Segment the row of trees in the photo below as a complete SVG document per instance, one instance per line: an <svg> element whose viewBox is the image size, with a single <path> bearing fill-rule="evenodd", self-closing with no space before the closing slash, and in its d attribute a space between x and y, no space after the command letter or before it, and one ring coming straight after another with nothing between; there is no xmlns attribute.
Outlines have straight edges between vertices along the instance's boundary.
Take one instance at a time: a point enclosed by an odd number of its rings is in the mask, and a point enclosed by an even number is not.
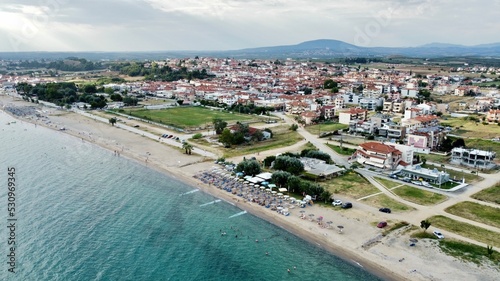
<svg viewBox="0 0 500 281"><path fill-rule="evenodd" d="M190 71L185 67L181 67L178 69L174 69L169 66L165 66L161 67L154 63L152 63L150 67L145 67L143 63L128 62L123 64L113 66L113 69L118 70L123 74L131 76L144 76L146 80L159 81L177 81L183 79L191 80L194 79L205 79L210 78L215 76L208 73L205 69L199 70L197 69Z"/></svg>
<svg viewBox="0 0 500 281"><path fill-rule="evenodd" d="M253 104L245 105L237 103L235 103L230 106L224 103L221 103L217 101L211 100L207 100L203 99L198 101L201 105L205 106L209 106L223 108L228 111L237 112L244 114L245 114L268 115L270 111L271 112L275 111L275 107L262 107L256 106Z"/></svg>
<svg viewBox="0 0 500 281"><path fill-rule="evenodd" d="M82 58L69 57L69 58L63 60L49 61L42 60L40 61L35 60L31 61L26 60L20 62L15 65L19 67L30 68L42 68L53 69L63 71L87 71L98 70L106 68L100 62L96 62L88 61Z"/></svg>
<svg viewBox="0 0 500 281"><path fill-rule="evenodd" d="M31 101L35 97L40 100L50 102L60 106L70 105L76 102L84 102L90 104L92 109L103 108L107 105L107 101L105 97L101 95L97 95L97 93L107 90L101 87L97 88L95 84L86 84L78 88L76 84L72 82L49 83L33 85L23 82L16 85L17 92ZM138 99L130 96L122 96L121 94L112 92L110 98L114 101L123 101L125 105L133 106L138 104Z"/></svg>

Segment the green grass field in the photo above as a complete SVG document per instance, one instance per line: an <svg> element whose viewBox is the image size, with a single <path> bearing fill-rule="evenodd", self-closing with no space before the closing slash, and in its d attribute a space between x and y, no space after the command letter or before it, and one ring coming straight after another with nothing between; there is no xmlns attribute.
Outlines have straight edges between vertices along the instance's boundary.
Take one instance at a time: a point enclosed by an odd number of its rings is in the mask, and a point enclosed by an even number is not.
<svg viewBox="0 0 500 281"><path fill-rule="evenodd" d="M483 223L489 225L500 228L500 208L494 208L489 206L485 206L477 203L471 202L461 202L445 209L446 212L465 218L475 221Z"/></svg>
<svg viewBox="0 0 500 281"><path fill-rule="evenodd" d="M334 196L338 194L342 195L346 195L356 199L372 194L378 193L380 191L370 183L362 176L354 172L349 172L341 176L321 183L325 188L334 194Z"/></svg>
<svg viewBox="0 0 500 281"><path fill-rule="evenodd" d="M374 196L361 200L361 201L377 208L380 208L385 207L390 208L393 212L396 211L410 211L414 210L414 208L399 202L391 198L384 194L381 194Z"/></svg>
<svg viewBox="0 0 500 281"><path fill-rule="evenodd" d="M402 198L406 200L417 204L426 206L435 205L446 200L447 198L446 196L436 193L428 191L405 185L392 190L395 194Z"/></svg>
<svg viewBox="0 0 500 281"><path fill-rule="evenodd" d="M127 109L124 113L140 118L142 118L156 122L180 128L186 128L203 127L206 125L212 125L212 121L215 117L223 120L230 124L234 123L238 121L243 122L254 122L260 120L258 116L247 115L234 113L234 114L222 111L213 110L201 107L174 107L176 108L158 110L138 109Z"/></svg>
<svg viewBox="0 0 500 281"><path fill-rule="evenodd" d="M484 247L460 241L449 239L440 240L439 246L444 253L462 260L469 261L479 265L484 264L485 260L492 261L494 265L499 266L500 264L500 253L494 250L492 254L490 255L487 254L487 249Z"/></svg>
<svg viewBox="0 0 500 281"><path fill-rule="evenodd" d="M466 223L457 221L444 216L434 216L427 219L432 223L431 227L438 228L449 231L468 238L496 247L500 247L500 236L498 233L491 231Z"/></svg>
<svg viewBox="0 0 500 281"><path fill-rule="evenodd" d="M402 184L401 182L397 182L392 180L386 179L379 177L374 177L374 179L388 189L391 189L397 186L401 186Z"/></svg>
<svg viewBox="0 0 500 281"><path fill-rule="evenodd" d="M440 120L441 125L445 126L449 126L453 128L450 134L454 134L469 138L473 138L481 140L488 140L500 136L500 128L497 124L493 124L483 125L482 120L483 116L473 116L481 121L478 123L465 117L458 118L446 116L446 120ZM466 146L468 147L481 148L475 146L471 143L469 144L470 139L465 139ZM497 144L500 149L500 143L497 143Z"/></svg>
<svg viewBox="0 0 500 281"><path fill-rule="evenodd" d="M500 184L498 184L494 186L483 190L473 195L472 197L478 200L495 203L500 205Z"/></svg>
<svg viewBox="0 0 500 281"><path fill-rule="evenodd" d="M331 132L333 131L340 130L348 128L348 125L337 123L323 123L321 124L306 126L305 128L308 132L314 135L319 135L321 131L322 132Z"/></svg>
<svg viewBox="0 0 500 281"><path fill-rule="evenodd" d="M356 150L355 149L347 148L346 147L340 148L340 146L331 144L327 144L328 148L329 147L337 153L341 155L349 155L349 156L353 154Z"/></svg>
<svg viewBox="0 0 500 281"><path fill-rule="evenodd" d="M230 148L221 148L225 158L229 158L242 155L254 154L260 152L290 146L304 139L300 134L294 131L288 130L288 126L278 126L272 128L273 134L273 138L268 140L257 142L247 145L233 146Z"/></svg>

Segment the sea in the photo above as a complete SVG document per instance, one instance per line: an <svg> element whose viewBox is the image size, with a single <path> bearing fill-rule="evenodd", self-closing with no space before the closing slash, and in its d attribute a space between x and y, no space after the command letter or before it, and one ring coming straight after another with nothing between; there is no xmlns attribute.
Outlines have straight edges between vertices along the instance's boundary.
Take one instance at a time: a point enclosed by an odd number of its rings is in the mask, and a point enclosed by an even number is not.
<svg viewBox="0 0 500 281"><path fill-rule="evenodd" d="M325 250L265 221L177 179L144 166L132 160L117 156L112 152L61 132L16 120L0 110L0 280L233 280L382 280L354 263L340 259Z"/></svg>

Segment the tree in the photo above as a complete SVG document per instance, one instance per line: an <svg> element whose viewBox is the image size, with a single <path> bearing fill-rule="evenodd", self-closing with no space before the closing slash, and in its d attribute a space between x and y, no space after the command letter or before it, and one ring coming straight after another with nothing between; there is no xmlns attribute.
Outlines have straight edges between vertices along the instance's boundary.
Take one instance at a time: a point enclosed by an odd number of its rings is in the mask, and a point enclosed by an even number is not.
<svg viewBox="0 0 500 281"><path fill-rule="evenodd" d="M113 127L114 125L117 121L118 120L114 117L113 117L109 119L109 122Z"/></svg>
<svg viewBox="0 0 500 281"><path fill-rule="evenodd" d="M302 162L297 158L288 156L283 156L283 155L277 157L274 162L274 169L279 170L287 171L288 172L295 175L299 174L304 171L304 166Z"/></svg>
<svg viewBox="0 0 500 281"><path fill-rule="evenodd" d="M191 155L192 149L193 151L193 146L187 142L184 142L182 147L185 151L185 153Z"/></svg>
<svg viewBox="0 0 500 281"><path fill-rule="evenodd" d="M297 131L298 127L298 125L296 124L292 124L289 129L289 130L296 131Z"/></svg>
<svg viewBox="0 0 500 281"><path fill-rule="evenodd" d="M229 129L225 128L222 132L219 137L219 141L227 148L231 147L231 145L233 142L233 136Z"/></svg>
<svg viewBox="0 0 500 281"><path fill-rule="evenodd" d="M244 160L238 164L235 170L238 172L242 172L247 175L255 175L261 173L261 167L258 161L256 160Z"/></svg>
<svg viewBox="0 0 500 281"><path fill-rule="evenodd" d="M184 101L185 100L177 100L178 105L181 106L182 106L182 105Z"/></svg>
<svg viewBox="0 0 500 281"><path fill-rule="evenodd" d="M422 220L420 224L420 226L423 230L424 228L424 232L431 226L431 222L427 220Z"/></svg>
<svg viewBox="0 0 500 281"><path fill-rule="evenodd" d="M424 166L425 165L427 160L423 155L421 158L421 161Z"/></svg>
<svg viewBox="0 0 500 281"><path fill-rule="evenodd" d="M97 89L95 85L93 84L86 84L83 88L83 92L88 93L96 93L97 91Z"/></svg>
<svg viewBox="0 0 500 281"><path fill-rule="evenodd" d="M466 147L465 144L465 143L464 139L460 138L456 139L454 142L453 140L452 146L453 148L460 147Z"/></svg>
<svg viewBox="0 0 500 281"><path fill-rule="evenodd" d="M338 83L332 80L333 79L328 79L326 80L325 80L323 85L324 89L332 89L338 87Z"/></svg>
<svg viewBox="0 0 500 281"><path fill-rule="evenodd" d="M270 156L266 157L263 161L264 167L270 167L272 163L276 158L276 156Z"/></svg>
<svg viewBox="0 0 500 281"><path fill-rule="evenodd" d="M219 118L214 118L212 122L213 123L216 134L222 134L225 129L227 126L227 122L226 122Z"/></svg>
<svg viewBox="0 0 500 281"><path fill-rule="evenodd" d="M487 245L487 253L488 257L492 258L491 257L494 252L493 247L494 246L489 245Z"/></svg>
<svg viewBox="0 0 500 281"><path fill-rule="evenodd" d="M122 101L123 99L123 97L119 94L111 94L110 97L111 100L114 101ZM109 89L111 88L107 88L105 89Z"/></svg>

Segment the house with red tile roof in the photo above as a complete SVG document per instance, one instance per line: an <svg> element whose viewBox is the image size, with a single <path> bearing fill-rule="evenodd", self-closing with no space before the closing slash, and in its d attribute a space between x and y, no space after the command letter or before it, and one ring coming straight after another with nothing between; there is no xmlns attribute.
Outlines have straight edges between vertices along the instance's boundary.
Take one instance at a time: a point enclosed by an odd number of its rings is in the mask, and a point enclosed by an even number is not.
<svg viewBox="0 0 500 281"><path fill-rule="evenodd" d="M392 146L385 144L377 142L365 142L367 143L360 144L358 148L353 157L360 164L373 166L378 168L387 169L395 169L399 164L402 160L402 152Z"/></svg>

